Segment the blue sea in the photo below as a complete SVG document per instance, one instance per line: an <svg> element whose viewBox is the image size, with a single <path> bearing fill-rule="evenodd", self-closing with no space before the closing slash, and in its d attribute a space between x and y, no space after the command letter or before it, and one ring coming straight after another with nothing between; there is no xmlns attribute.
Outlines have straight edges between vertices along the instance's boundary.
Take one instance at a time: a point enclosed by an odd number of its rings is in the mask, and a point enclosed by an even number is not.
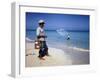
<svg viewBox="0 0 100 80"><path fill-rule="evenodd" d="M59 34L56 30L47 30L46 33L47 37L46 42L47 40L47 45L51 47L64 48L66 49L66 47L73 47L83 49L89 50L89 32L83 31L68 31L68 33L70 37L69 41L68 39L67 41L67 35L63 35L65 36ZM26 30L26 37L31 40L35 40L36 38L36 31L34 30Z"/></svg>

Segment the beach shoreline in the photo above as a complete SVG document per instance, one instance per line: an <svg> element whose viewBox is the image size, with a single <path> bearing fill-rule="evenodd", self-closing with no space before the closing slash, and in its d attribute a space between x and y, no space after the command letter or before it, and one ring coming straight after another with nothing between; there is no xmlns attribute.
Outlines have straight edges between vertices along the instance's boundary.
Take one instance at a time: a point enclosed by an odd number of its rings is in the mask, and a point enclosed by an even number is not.
<svg viewBox="0 0 100 80"><path fill-rule="evenodd" d="M34 48L34 41L27 39L26 42L26 51L25 55L26 53L25 58L25 66L28 67L33 67L48 66L59 66L70 65L85 64L89 64L89 51L83 51L85 50L81 51L76 50L78 49L66 48L66 50L64 50L57 48L49 46L48 45L49 50L48 51L50 55L51 56L47 56L43 57L45 58L45 60L41 60L38 58L39 52L38 54L39 50Z"/></svg>
<svg viewBox="0 0 100 80"><path fill-rule="evenodd" d="M69 56L64 56L67 54L65 54L63 50L62 52L62 50L50 47L49 48L48 53L49 51L50 56L45 56L45 58L44 56L45 60L41 60L38 58L39 52L38 54L39 50L34 48L34 43L31 43L27 42L26 46L27 50L26 48L26 54L25 59L26 57L25 64L26 62L26 67L30 67L41 66L53 66L62 65L66 65L67 62L67 65L71 65L72 64L71 60Z"/></svg>
<svg viewBox="0 0 100 80"><path fill-rule="evenodd" d="M54 45L56 44L52 45L49 43L47 44L51 47L57 47L55 48L63 50L66 54L67 55L69 55L71 59L72 63L72 65L81 65L90 64L90 51L87 49L80 48L67 46L68 45L64 46L62 45L58 46L60 45Z"/></svg>

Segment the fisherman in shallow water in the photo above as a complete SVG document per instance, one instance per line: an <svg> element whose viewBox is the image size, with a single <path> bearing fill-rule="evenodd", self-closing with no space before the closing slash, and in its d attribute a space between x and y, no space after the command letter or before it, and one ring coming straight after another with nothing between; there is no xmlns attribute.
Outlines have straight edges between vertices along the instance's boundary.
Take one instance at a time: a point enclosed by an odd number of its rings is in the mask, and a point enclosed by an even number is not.
<svg viewBox="0 0 100 80"><path fill-rule="evenodd" d="M66 32L67 38L67 40L70 40L70 36L68 32Z"/></svg>
<svg viewBox="0 0 100 80"><path fill-rule="evenodd" d="M39 20L38 25L39 23L39 25L36 31L37 38L40 44L39 52L39 56L38 57L43 60L46 60L42 57L46 56L49 56L48 51L48 47L46 43L46 40L47 36L45 35L44 26L45 23L44 20Z"/></svg>
<svg viewBox="0 0 100 80"><path fill-rule="evenodd" d="M70 40L70 36L68 34L67 39L68 40Z"/></svg>

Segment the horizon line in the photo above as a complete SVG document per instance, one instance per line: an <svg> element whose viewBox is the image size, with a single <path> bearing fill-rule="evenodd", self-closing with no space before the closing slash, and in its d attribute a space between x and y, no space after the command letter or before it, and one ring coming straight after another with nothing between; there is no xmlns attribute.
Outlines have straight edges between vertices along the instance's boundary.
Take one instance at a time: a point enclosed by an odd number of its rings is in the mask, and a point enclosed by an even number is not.
<svg viewBox="0 0 100 80"><path fill-rule="evenodd" d="M64 30L67 31L83 31L86 32L84 31L89 32L89 30ZM54 31L58 29L56 29L45 29L45 31ZM35 31L37 29L26 29L26 31Z"/></svg>

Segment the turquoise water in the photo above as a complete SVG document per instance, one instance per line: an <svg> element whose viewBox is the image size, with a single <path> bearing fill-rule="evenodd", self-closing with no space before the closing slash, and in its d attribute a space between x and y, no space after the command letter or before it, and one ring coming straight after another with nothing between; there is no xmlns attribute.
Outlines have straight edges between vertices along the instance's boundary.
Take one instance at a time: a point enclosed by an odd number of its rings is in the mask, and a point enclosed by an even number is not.
<svg viewBox="0 0 100 80"><path fill-rule="evenodd" d="M70 37L70 40L67 40L67 35L63 36L56 32L58 31L54 30L48 30L47 32L46 30L47 39L46 39L48 46L59 47L60 48L73 47L85 49L88 49L89 51L89 32L79 31L81 32L77 31L79 32L75 31L72 31L68 32ZM26 31L26 37L32 40L35 40L36 38L36 31L35 30L31 31L33 30L30 30Z"/></svg>

